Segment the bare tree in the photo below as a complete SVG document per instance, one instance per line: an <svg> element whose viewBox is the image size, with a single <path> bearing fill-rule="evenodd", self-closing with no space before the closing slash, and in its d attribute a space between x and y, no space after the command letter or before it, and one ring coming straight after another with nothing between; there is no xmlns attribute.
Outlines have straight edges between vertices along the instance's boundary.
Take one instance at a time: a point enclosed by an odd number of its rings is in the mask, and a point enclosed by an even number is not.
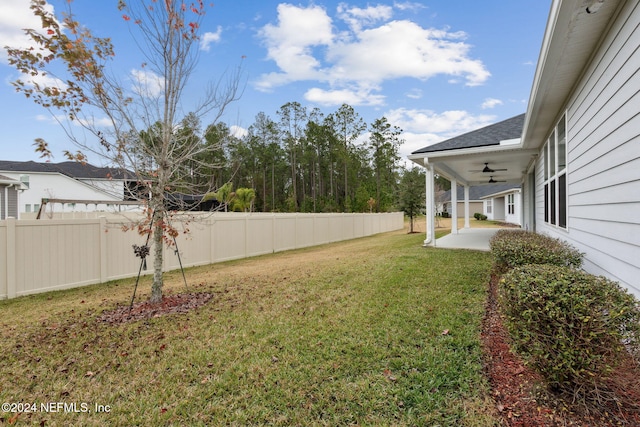
<svg viewBox="0 0 640 427"><path fill-rule="evenodd" d="M230 103L238 99L240 92L240 67L202 90L202 99L190 108L190 117L182 117L185 88L198 62L199 30L205 14L204 2L198 2L188 5L176 0L156 1L151 0L119 1L118 7L131 26L131 34L145 60L141 65L141 78L132 90L109 72L108 64L114 57L114 48L109 38L95 37L90 30L81 26L72 13L70 5L60 20L45 9L46 0L31 0L31 10L41 19L42 28L24 30L36 48L7 48L10 63L28 77L13 83L17 90L52 112L79 150L74 153L66 150L65 155L79 161L86 161L88 153L99 154L109 163L133 172L139 184L147 189L148 207L148 231L152 233L154 270L151 302L159 302L162 298L163 241L170 241L176 232L167 221L167 193L187 186L204 166L202 151L210 148L196 135L201 117L216 122ZM45 156L52 155L45 140L37 139L35 148ZM53 84L38 83L37 76L46 76ZM87 131L78 136L77 124ZM58 118L61 111L66 119ZM108 120L108 126L101 125Z"/></svg>

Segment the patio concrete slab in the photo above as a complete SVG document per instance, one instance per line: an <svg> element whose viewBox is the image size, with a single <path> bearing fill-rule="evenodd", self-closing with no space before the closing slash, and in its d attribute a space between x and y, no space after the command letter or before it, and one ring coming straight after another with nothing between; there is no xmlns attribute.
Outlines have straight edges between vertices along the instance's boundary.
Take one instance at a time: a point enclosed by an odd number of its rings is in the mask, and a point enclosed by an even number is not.
<svg viewBox="0 0 640 427"><path fill-rule="evenodd" d="M458 234L449 234L436 240L435 247L438 248L473 249L471 250L489 251L489 241L494 234L502 228L463 228L458 231Z"/></svg>

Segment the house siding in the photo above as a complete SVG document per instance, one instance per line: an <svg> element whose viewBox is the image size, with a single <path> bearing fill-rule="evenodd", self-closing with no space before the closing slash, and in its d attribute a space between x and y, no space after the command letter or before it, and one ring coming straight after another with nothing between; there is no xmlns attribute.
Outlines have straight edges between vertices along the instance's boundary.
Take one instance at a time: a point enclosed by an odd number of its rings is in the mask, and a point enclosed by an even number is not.
<svg viewBox="0 0 640 427"><path fill-rule="evenodd" d="M501 198L504 202L504 215L506 223L521 225L521 196L520 192L513 192L514 198L514 213L510 214L508 211L508 202L507 200L508 194Z"/></svg>
<svg viewBox="0 0 640 427"><path fill-rule="evenodd" d="M13 186L0 186L0 220L6 219L9 217L18 218L18 190Z"/></svg>
<svg viewBox="0 0 640 427"><path fill-rule="evenodd" d="M585 253L584 269L591 273L606 276L619 282L640 298L640 192L640 111L637 107L640 103L640 7L637 2L625 2L614 22L567 103L567 143L568 227L566 231L544 223L544 197L542 185L538 185L536 192L537 230L566 240ZM536 182L543 183L543 156L540 155L536 167Z"/></svg>
<svg viewBox="0 0 640 427"><path fill-rule="evenodd" d="M18 190L14 187L8 188L7 201L8 215L9 217L18 218Z"/></svg>
<svg viewBox="0 0 640 427"><path fill-rule="evenodd" d="M122 201L122 197L115 196L85 183L63 175L55 173L21 172L11 172L3 171L2 174L12 179L19 180L22 175L29 175L29 189L23 192L20 197L20 205L17 210L22 213L26 212L26 205L34 206L41 204L43 198L77 199L82 200ZM73 210L78 211L94 211L97 207L91 204L77 203ZM58 205L54 208L57 211L64 211L69 208ZM121 185L116 182L115 186ZM104 210L104 206L99 206Z"/></svg>
<svg viewBox="0 0 640 427"><path fill-rule="evenodd" d="M473 217L475 213L483 213L483 202L473 201L469 201L469 213L470 217ZM457 204L457 211L459 219L464 217L465 203L458 201ZM448 213L452 212L452 206L451 202L447 202L446 205Z"/></svg>

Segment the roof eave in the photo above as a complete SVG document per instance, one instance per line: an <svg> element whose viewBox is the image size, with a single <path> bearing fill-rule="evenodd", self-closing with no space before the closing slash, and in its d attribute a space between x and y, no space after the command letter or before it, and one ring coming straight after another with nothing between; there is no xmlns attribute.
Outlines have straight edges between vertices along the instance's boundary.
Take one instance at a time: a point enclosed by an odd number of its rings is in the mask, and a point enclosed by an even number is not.
<svg viewBox="0 0 640 427"><path fill-rule="evenodd" d="M609 22L622 0L607 0L597 13L587 13L586 9L589 2L582 0L553 0L538 60L528 104L523 133L523 143L525 148L538 148L542 146L550 130L561 116L570 95L589 62L608 27Z"/></svg>

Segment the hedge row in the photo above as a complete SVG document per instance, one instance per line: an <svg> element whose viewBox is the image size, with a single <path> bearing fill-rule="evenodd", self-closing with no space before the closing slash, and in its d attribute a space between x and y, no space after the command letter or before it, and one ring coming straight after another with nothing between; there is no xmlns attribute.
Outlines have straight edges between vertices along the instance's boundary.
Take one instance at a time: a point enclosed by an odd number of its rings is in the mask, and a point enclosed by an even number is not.
<svg viewBox="0 0 640 427"><path fill-rule="evenodd" d="M528 265L511 269L501 280L501 306L506 318L506 325L517 349L533 367L541 373L552 388L568 390L593 388L610 373L618 356L625 351L623 343L637 343L640 321L640 310L634 297L623 290L615 283L603 277L597 277L578 270L552 265Z"/></svg>
<svg viewBox="0 0 640 427"><path fill-rule="evenodd" d="M569 392L584 399L595 398L601 385L625 351L625 345L637 349L640 344L640 304L634 297L616 283L603 277L596 277L577 269L582 263L582 255L576 249L557 239L524 231L501 230L491 241L491 249L494 256L497 271L504 273L500 281L500 305L516 350L540 373L552 389Z"/></svg>
<svg viewBox="0 0 640 427"><path fill-rule="evenodd" d="M531 264L548 264L579 268L582 264L583 254L576 249L559 239L555 239L544 235L522 230L499 230L490 241L490 247L496 265L501 272L513 267Z"/></svg>

